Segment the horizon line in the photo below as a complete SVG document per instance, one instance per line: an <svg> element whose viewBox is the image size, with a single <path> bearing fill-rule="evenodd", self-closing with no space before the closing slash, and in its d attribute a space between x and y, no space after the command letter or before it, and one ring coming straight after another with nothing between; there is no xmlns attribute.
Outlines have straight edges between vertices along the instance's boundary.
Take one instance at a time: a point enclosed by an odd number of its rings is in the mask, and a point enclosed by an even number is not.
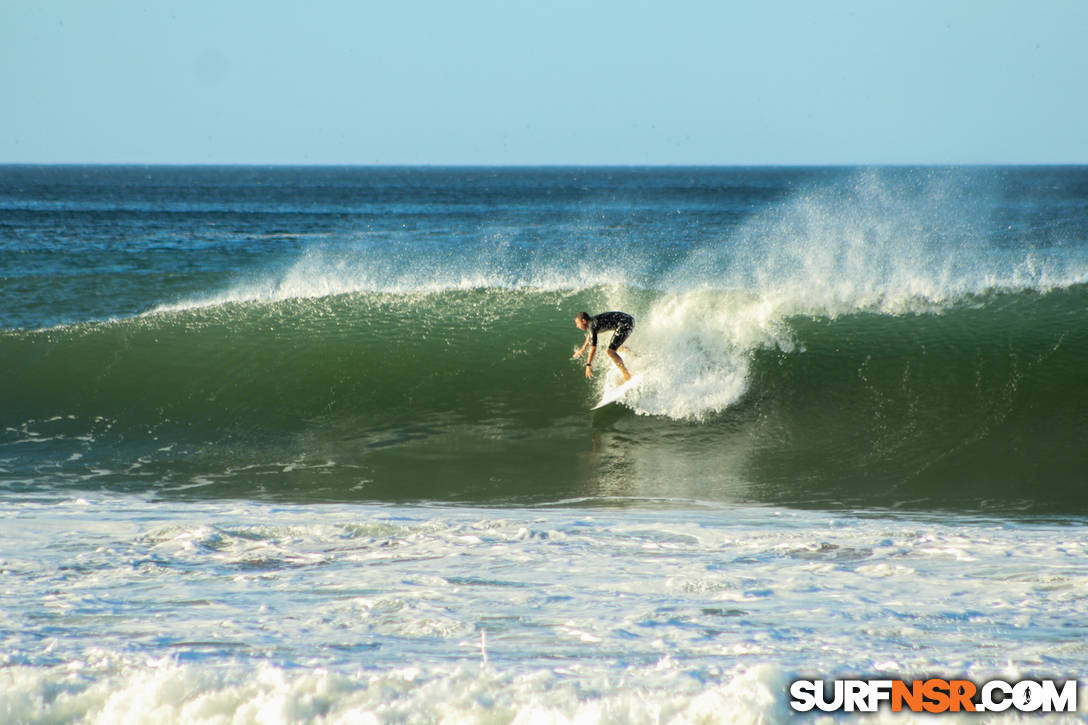
<svg viewBox="0 0 1088 725"><path fill-rule="evenodd" d="M722 163L457 163L364 163L347 162L339 163L322 162L310 163L288 162L185 162L75 161L49 162L0 161L0 168L23 167L117 167L140 168L168 167L179 168L344 168L401 169L406 168L429 169L764 169L901 168L1009 168L1088 167L1088 161L1056 162L831 162L824 163L806 162Z"/></svg>

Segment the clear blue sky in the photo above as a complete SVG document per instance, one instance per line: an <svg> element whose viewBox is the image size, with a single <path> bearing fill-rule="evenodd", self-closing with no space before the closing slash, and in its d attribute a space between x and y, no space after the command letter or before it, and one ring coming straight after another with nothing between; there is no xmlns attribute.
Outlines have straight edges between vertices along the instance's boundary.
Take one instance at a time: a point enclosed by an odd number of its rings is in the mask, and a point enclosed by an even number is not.
<svg viewBox="0 0 1088 725"><path fill-rule="evenodd" d="M401 164L667 164L974 163L1088 163L1088 0L791 1L661 0L657 2L570 0L293 0L3 0L0 4L0 162Z"/></svg>

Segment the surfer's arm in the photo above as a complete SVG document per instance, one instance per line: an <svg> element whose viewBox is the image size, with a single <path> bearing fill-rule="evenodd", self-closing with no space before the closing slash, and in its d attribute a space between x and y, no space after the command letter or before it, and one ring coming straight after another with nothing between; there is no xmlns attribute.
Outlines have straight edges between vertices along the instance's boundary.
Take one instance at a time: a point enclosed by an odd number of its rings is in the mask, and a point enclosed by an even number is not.
<svg viewBox="0 0 1088 725"><path fill-rule="evenodd" d="M585 352L590 343L591 338L587 334L585 341L581 347L577 350L576 350L572 356L572 358L577 358L582 356Z"/></svg>
<svg viewBox="0 0 1088 725"><path fill-rule="evenodd" d="M596 351L596 345L591 345L589 348L589 352L586 363L585 368L585 374L587 378L592 378L592 364Z"/></svg>

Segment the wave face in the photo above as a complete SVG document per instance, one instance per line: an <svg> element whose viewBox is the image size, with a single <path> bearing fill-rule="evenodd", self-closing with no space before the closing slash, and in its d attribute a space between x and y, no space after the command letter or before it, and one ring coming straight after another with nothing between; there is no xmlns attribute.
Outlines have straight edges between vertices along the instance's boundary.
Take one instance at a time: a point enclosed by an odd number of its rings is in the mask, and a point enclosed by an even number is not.
<svg viewBox="0 0 1088 725"><path fill-rule="evenodd" d="M0 335L0 467L9 486L71 485L159 491L176 495L495 502L622 496L736 500L821 506L944 507L1005 511L1088 512L1083 484L1088 435L1088 268L1085 170L192 170L154 171L158 184L141 183L134 170L67 172L72 190L43 199L51 170L11 169L0 211L8 221L4 327ZM587 410L615 376L602 354L592 383L569 355L582 341L571 319L580 310L624 309L637 317L627 362L644 375L644 385L627 403L590 414ZM133 190L113 198L100 189L109 179Z"/></svg>

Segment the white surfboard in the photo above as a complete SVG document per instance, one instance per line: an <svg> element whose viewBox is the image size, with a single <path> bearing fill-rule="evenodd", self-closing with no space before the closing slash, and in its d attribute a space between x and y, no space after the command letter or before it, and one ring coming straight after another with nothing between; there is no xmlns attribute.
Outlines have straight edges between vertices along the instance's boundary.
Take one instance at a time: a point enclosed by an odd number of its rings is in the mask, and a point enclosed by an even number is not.
<svg viewBox="0 0 1088 725"><path fill-rule="evenodd" d="M613 389L605 392L601 399L591 410L596 410L610 404L618 401L624 397L641 382L642 374L634 374L630 380L625 382Z"/></svg>

